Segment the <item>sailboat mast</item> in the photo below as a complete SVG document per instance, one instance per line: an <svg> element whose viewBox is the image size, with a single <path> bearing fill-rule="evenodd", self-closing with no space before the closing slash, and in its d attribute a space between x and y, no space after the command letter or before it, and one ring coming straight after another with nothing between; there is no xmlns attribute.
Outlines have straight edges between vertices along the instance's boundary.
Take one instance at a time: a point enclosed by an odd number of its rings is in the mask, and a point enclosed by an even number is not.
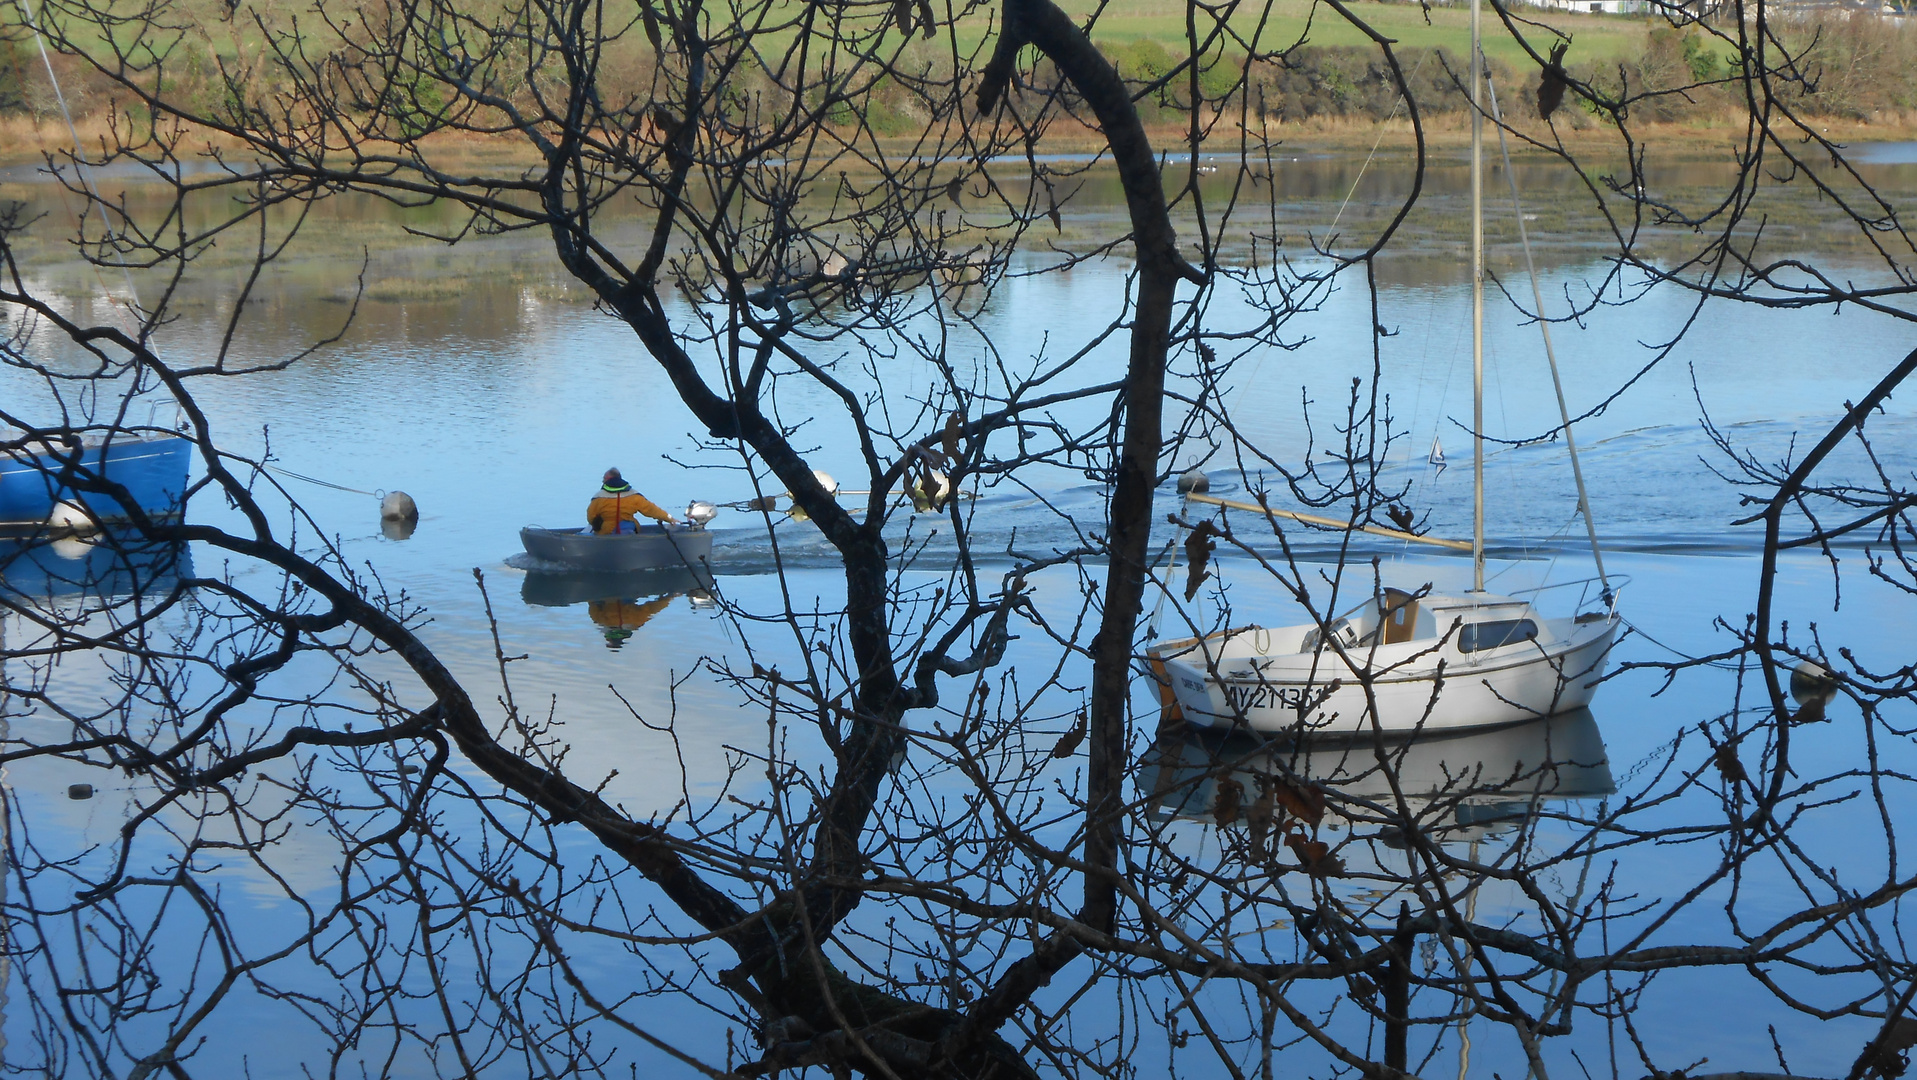
<svg viewBox="0 0 1917 1080"><path fill-rule="evenodd" d="M1480 16L1480 0L1472 0L1470 10L1471 46L1469 64L1471 119L1471 192L1472 214L1471 252L1473 305L1472 312L1474 382L1473 443L1474 494L1472 543L1474 591L1484 591L1484 453L1482 433L1484 426L1483 403L1483 239L1482 188L1482 127L1481 90L1483 82Z"/></svg>

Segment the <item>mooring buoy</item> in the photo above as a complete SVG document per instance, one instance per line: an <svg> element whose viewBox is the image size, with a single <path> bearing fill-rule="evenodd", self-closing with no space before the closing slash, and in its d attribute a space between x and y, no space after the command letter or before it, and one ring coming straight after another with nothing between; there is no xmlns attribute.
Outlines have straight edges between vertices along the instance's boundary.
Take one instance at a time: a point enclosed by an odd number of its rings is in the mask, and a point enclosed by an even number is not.
<svg viewBox="0 0 1917 1080"><path fill-rule="evenodd" d="M1177 491L1181 494L1204 493L1209 492L1209 477L1199 469L1195 467L1178 476L1176 484Z"/></svg>
<svg viewBox="0 0 1917 1080"><path fill-rule="evenodd" d="M1789 685L1790 694L1800 705L1823 704L1835 697L1837 688L1836 680L1826 669L1810 661L1803 661L1792 670Z"/></svg>
<svg viewBox="0 0 1917 1080"><path fill-rule="evenodd" d="M412 497L403 491L392 491L385 494L381 502L381 519L386 520L418 522L419 512L416 504Z"/></svg>

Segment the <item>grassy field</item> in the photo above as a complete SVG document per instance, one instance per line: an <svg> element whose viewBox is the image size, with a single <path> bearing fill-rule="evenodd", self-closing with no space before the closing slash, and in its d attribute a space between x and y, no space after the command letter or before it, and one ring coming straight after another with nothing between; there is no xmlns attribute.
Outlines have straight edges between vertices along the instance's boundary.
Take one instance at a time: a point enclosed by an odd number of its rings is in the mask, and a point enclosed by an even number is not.
<svg viewBox="0 0 1917 1080"><path fill-rule="evenodd" d="M1428 26L1423 8L1414 3L1365 3L1352 5L1354 11L1378 31L1408 47L1442 47L1462 56L1469 51L1469 12L1464 5L1431 8ZM1574 36L1571 59L1588 61L1618 58L1638 50L1651 24L1645 18L1533 11L1526 15ZM1303 38L1317 45L1366 45L1370 39L1328 6L1308 0L1270 0L1269 17L1260 39L1269 47L1281 47ZM1185 38L1184 4L1177 0L1126 0L1109 8L1093 30L1095 40L1115 42L1154 38L1172 49ZM1488 56L1517 64L1524 53L1485 12L1485 51ZM1247 7L1247 13L1234 20L1233 28L1249 37L1265 9ZM1065 0L1063 6L1078 13L1089 13L1094 5L1086 0ZM1533 40L1544 40L1540 30Z"/></svg>
<svg viewBox="0 0 1917 1080"><path fill-rule="evenodd" d="M0 54L0 69L0 155L0 161L17 164L70 141L44 86L44 75L18 24L19 9L0 4ZM206 56L257 58L259 30L252 18L219 18L224 0L165 0L169 9L197 26L182 39L167 72L170 85L201 86L201 97L218 92ZM1262 5L1247 5L1233 19L1233 31L1264 50L1280 51L1298 44L1369 49L1364 34L1321 0L1266 0ZM1567 61L1575 70L1613 71L1642 57L1657 19L1526 10L1525 16L1568 34L1573 42ZM1425 9L1416 3L1352 0L1357 16L1407 49L1442 48L1455 57L1467 53L1470 15L1463 3ZM1104 9L1092 30L1094 39L1115 55L1142 41L1156 42L1173 58L1184 56L1186 0L1120 0ZM1308 108L1285 116L1284 140L1295 147L1369 145L1380 138L1395 146L1410 136L1378 126L1382 113L1344 110L1348 115L1322 115ZM1907 107L1830 109L1826 92L1820 122L1847 129L1843 137L1858 139L1910 138L1917 111ZM989 7L940 29L940 41L913 41L907 63L977 55L995 21ZM1737 118L1707 104L1688 117L1637 117L1653 141L1686 140L1685 131L1714 131ZM786 26L761 44L772 54L804 0L768 0L772 7L760 9L754 0L706 6L715 30L744 10L762 10L766 18L750 22ZM1487 18L1486 53L1516 78L1503 92L1516 95L1535 66L1495 20ZM310 38L316 31L309 0L241 0L241 10L257 10L267 26L287 28L297 23ZM67 87L79 126L90 143L98 132L110 92L87 93L83 65L71 60L65 65L82 85ZM636 28L609 51L607 70L647 71L651 54ZM1098 144L1097 133L1062 123L1047 135L1047 147L1058 150L1090 149ZM1428 135L1440 145L1462 137L1462 121L1433 112ZM1849 73L1861 84L1910 83L1908 70L1880 78L1879 63ZM843 10L868 32L882 16L876 6ZM1098 0L1059 0L1082 21L1095 9ZM502 7L511 0L459 0L474 13ZM467 147L455 136L443 139L463 153L484 154L499 141ZM1536 27L1530 31L1535 47L1543 50L1548 34ZM1848 65L1823 63L1817 70L1843 73ZM34 116L16 105L19 99L32 99ZM509 156L525 152L517 144L498 148ZM325 52L325 42L312 37L312 51ZM1591 126L1575 117L1566 129ZM1235 42L1226 47L1227 56L1242 53ZM1153 132L1175 142L1178 131ZM874 125L886 137L906 135ZM885 37L900 42L895 27Z"/></svg>
<svg viewBox="0 0 1917 1080"><path fill-rule="evenodd" d="M1366 45L1369 39L1328 6L1313 0L1267 0L1266 5L1245 4L1231 22L1235 30L1248 39L1256 32L1261 49L1282 49L1302 40L1316 45ZM1374 28L1408 47L1441 46L1463 55L1469 40L1469 10L1461 3L1424 10L1418 3L1364 1L1353 9ZM1182 0L1124 0L1108 6L1092 31L1095 40L1116 45L1146 38L1158 41L1175 54L1184 54L1186 7ZM1531 10L1525 15L1574 36L1572 60L1601 60L1629 55L1640 47L1651 21L1641 17L1591 15ZM256 42L257 30L252 20L228 17L222 0L172 0L167 10L199 28L186 36L221 54L229 56ZM954 36L962 54L981 43L995 21L995 15L981 11L941 30ZM244 11L258 10L269 25L289 26L292 19L308 13L300 0L267 0L240 5ZM1515 63L1523 53L1486 11L1486 54ZM21 33L19 12L9 5L0 9L0 27L13 37ZM1097 6L1096 0L1061 0L1061 5L1082 22ZM708 7L716 29L730 20L722 8ZM496 7L494 0L477 0L476 9ZM319 25L308 17L299 21L311 32ZM750 0L742 0L741 8L754 9ZM94 37L81 29L80 38Z"/></svg>

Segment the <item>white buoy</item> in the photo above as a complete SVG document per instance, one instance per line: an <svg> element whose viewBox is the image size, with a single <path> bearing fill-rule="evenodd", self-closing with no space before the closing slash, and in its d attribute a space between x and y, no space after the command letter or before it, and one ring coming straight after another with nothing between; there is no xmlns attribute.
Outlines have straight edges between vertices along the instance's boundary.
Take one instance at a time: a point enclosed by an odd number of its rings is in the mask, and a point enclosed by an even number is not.
<svg viewBox="0 0 1917 1080"><path fill-rule="evenodd" d="M829 496L836 496L840 489L839 483L829 474L821 470L814 469L812 473L815 479Z"/></svg>
<svg viewBox="0 0 1917 1080"><path fill-rule="evenodd" d="M715 518L718 511L717 507L712 503L704 500L695 500L690 503L687 513L687 519L696 526L702 527Z"/></svg>
<svg viewBox="0 0 1917 1080"><path fill-rule="evenodd" d="M73 502L63 501L55 505L49 516L47 523L51 530L58 533L90 534L97 531L98 526L85 509Z"/></svg>
<svg viewBox="0 0 1917 1080"><path fill-rule="evenodd" d="M1178 476L1176 488L1179 494L1205 493L1209 491L1209 480L1207 475L1199 469L1195 467Z"/></svg>
<svg viewBox="0 0 1917 1080"><path fill-rule="evenodd" d="M419 512L416 504L412 497L403 491L390 491L381 500L381 520L417 522L419 518Z"/></svg>

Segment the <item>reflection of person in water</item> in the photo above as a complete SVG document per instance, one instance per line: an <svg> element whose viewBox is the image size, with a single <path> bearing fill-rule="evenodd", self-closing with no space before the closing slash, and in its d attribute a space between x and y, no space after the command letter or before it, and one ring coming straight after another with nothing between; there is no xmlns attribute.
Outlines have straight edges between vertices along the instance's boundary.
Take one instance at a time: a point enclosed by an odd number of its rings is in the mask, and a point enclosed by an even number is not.
<svg viewBox="0 0 1917 1080"><path fill-rule="evenodd" d="M668 607L675 594L665 594L642 603L618 597L610 597L593 601L589 605L589 615L593 623L602 629L609 648L618 649L636 631L657 614Z"/></svg>

